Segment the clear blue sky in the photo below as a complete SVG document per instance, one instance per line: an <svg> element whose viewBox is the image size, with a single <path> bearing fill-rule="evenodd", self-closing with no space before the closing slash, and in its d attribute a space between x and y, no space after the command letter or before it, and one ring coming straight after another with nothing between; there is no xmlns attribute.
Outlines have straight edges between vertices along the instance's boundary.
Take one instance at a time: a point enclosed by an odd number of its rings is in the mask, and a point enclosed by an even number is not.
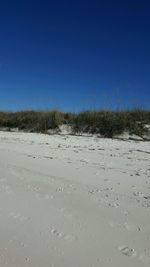
<svg viewBox="0 0 150 267"><path fill-rule="evenodd" d="M131 0L121 1L106 1L58 0L53 1L39 0L6 0L0 2L0 110L37 109L45 109L58 108L64 110L76 111L89 108L125 108L136 106L150 108L150 1L135 1Z"/></svg>

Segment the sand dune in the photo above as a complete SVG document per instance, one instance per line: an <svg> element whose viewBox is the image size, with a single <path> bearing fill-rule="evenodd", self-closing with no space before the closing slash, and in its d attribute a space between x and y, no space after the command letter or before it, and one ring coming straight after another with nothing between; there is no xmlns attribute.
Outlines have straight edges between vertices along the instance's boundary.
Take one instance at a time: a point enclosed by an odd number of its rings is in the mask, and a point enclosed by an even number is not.
<svg viewBox="0 0 150 267"><path fill-rule="evenodd" d="M132 267L150 266L150 142L123 141L91 137L59 136L51 136L36 134L12 133L0 132L0 266L17 267L105 267L115 266Z"/></svg>

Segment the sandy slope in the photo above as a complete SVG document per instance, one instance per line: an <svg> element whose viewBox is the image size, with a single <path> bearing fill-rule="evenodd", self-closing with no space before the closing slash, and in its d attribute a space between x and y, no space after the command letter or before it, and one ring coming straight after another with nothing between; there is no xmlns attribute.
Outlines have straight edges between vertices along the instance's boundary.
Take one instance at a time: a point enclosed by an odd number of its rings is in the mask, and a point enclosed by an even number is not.
<svg viewBox="0 0 150 267"><path fill-rule="evenodd" d="M150 266L150 143L146 142L122 141L93 138L66 136L49 136L37 134L9 133L0 132L0 267L6 266L11 267L22 267L26 266L39 267L117 267L133 267Z"/></svg>

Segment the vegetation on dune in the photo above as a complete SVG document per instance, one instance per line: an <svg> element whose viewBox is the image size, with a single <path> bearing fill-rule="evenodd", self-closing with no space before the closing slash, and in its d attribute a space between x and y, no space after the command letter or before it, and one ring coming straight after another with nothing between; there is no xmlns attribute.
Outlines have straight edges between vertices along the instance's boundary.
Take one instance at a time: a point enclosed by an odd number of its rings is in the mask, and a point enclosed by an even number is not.
<svg viewBox="0 0 150 267"><path fill-rule="evenodd" d="M150 124L150 111L135 109L136 110L124 111L86 111L78 113L64 113L56 110L48 111L31 111L9 112L0 112L0 127L6 127L8 130L12 128L17 128L24 131L36 132L47 133L48 130L58 129L63 124L71 126L73 133L86 133L99 134L105 137L112 137L121 134L127 130L130 134L135 134L139 136L143 136L147 131L145 125Z"/></svg>
<svg viewBox="0 0 150 267"><path fill-rule="evenodd" d="M118 135L123 133L123 132L127 131L131 134L135 134L141 136L146 132L145 124L150 124L150 111L134 110L131 111L125 111L115 112L109 111L89 112L91 111L83 112L79 113L75 118L73 124L73 128L75 132L86 132L99 134L105 137L113 137L114 135Z"/></svg>

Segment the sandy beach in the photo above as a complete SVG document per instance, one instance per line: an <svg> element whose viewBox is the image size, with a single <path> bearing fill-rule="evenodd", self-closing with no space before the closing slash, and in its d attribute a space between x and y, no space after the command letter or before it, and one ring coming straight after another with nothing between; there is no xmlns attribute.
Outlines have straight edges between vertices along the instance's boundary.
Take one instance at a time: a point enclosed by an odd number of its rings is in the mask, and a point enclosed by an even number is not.
<svg viewBox="0 0 150 267"><path fill-rule="evenodd" d="M41 134L0 132L0 267L88 267L146 267L150 266L150 143L146 142L113 140L94 137L61 136L57 135L50 136Z"/></svg>

